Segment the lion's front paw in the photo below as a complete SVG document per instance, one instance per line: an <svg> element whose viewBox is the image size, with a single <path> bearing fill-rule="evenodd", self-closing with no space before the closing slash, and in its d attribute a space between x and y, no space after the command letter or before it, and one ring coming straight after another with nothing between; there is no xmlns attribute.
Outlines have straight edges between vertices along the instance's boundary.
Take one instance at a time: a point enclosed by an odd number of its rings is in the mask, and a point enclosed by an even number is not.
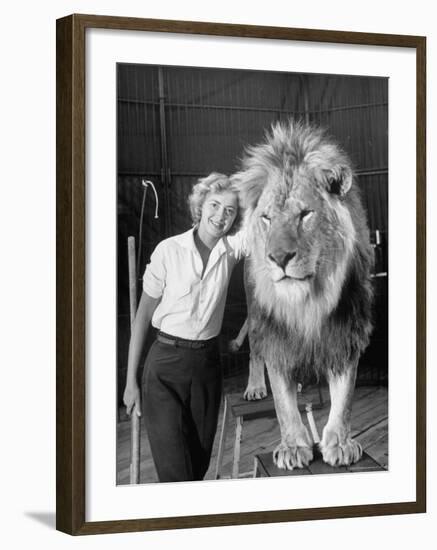
<svg viewBox="0 0 437 550"><path fill-rule="evenodd" d="M264 398L267 396L267 392L266 385L264 384L258 385L254 385L248 384L248 385L244 393L244 399L249 400L259 400Z"/></svg>
<svg viewBox="0 0 437 550"><path fill-rule="evenodd" d="M241 346L240 342L236 339L234 339L229 341L228 346L229 351L233 353L237 353L239 350Z"/></svg>
<svg viewBox="0 0 437 550"><path fill-rule="evenodd" d="M324 435L320 447L324 462L325 462L332 466L337 466L350 465L360 460L363 451L360 443L352 438L348 437L340 439L335 431L328 430Z"/></svg>
<svg viewBox="0 0 437 550"><path fill-rule="evenodd" d="M311 448L306 446L299 446L295 445L291 446L283 442L281 442L273 452L273 461L278 468L292 470L295 468L302 468L309 465L313 458L313 452Z"/></svg>

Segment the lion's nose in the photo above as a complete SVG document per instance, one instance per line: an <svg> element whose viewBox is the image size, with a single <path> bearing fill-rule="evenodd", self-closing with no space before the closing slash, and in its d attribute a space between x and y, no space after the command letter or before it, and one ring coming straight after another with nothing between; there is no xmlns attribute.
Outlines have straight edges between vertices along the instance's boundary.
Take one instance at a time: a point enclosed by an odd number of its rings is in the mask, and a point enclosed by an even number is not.
<svg viewBox="0 0 437 550"><path fill-rule="evenodd" d="M285 251L279 250L272 253L268 254L268 258L273 262L277 264L280 267L285 270L285 268L289 261L291 261L296 255L296 251Z"/></svg>

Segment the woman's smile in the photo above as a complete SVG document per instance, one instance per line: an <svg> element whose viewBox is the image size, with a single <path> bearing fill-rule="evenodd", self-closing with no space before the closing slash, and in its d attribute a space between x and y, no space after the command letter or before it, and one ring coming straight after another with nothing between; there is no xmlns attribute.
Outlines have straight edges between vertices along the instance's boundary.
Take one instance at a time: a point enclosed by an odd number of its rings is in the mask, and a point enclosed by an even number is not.
<svg viewBox="0 0 437 550"><path fill-rule="evenodd" d="M230 230L236 218L238 209L238 199L234 192L225 191L223 192L211 193L206 197L202 207L202 214L199 226L199 236L207 246L214 246L218 240Z"/></svg>

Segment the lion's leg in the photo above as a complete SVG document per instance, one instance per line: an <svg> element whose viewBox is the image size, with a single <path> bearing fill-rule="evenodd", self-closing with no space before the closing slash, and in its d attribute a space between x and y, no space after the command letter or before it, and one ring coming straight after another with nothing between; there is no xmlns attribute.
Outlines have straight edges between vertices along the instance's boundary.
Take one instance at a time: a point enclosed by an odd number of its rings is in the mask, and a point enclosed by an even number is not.
<svg viewBox="0 0 437 550"><path fill-rule="evenodd" d="M236 338L229 341L229 346L228 344L229 350L233 353L234 353L238 352L242 345L247 335L248 331L248 319L246 318Z"/></svg>
<svg viewBox="0 0 437 550"><path fill-rule="evenodd" d="M279 423L281 435L281 442L276 448L273 453L273 458L274 462L278 468L291 470L296 467L301 468L308 465L313 458L312 445L312 441L305 426L304 427L298 407L297 396L297 384L289 378L285 378L277 369L268 366L268 371L275 403L275 408Z"/></svg>
<svg viewBox="0 0 437 550"><path fill-rule="evenodd" d="M267 395L264 370L264 359L258 355L256 355L251 352L250 354L248 383L244 393L244 398L247 400L257 400L265 398Z"/></svg>
<svg viewBox="0 0 437 550"><path fill-rule="evenodd" d="M331 406L328 421L323 431L322 439L320 446L324 461L333 466L348 465L356 462L362 457L362 450L361 446L358 442L351 438L351 414L357 367L356 363L340 375L329 374L328 378L331 400Z"/></svg>
<svg viewBox="0 0 437 550"><path fill-rule="evenodd" d="M264 398L267 396L267 392L265 380L264 365L264 358L261 352L261 339L258 333L257 324L253 317L249 317L248 322L248 333L250 350L249 371L249 375L247 387L244 393L244 398L248 400L256 400Z"/></svg>

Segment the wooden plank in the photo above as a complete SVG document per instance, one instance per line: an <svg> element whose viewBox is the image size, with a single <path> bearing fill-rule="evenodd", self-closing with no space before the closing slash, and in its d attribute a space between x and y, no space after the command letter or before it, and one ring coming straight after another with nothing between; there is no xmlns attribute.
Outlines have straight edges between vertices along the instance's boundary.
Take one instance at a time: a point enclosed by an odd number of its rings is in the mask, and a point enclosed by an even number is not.
<svg viewBox="0 0 437 550"><path fill-rule="evenodd" d="M238 392L239 393L228 394L227 397L233 416L242 416L246 418L261 416L271 413L272 415L276 415L274 402L272 394L269 394L266 398L259 400L255 400L249 401L244 398L242 393ZM313 408L317 409L320 400L317 387L311 389L311 392L306 392L298 396L299 406L302 412L304 411L305 403L308 402L313 402ZM329 396L326 393L325 402Z"/></svg>
<svg viewBox="0 0 437 550"><path fill-rule="evenodd" d="M314 458L313 462L310 463L309 467L309 471L314 475L326 474L343 473L347 469L344 467L334 467L329 465L324 462L320 451L316 448L313 449Z"/></svg>
<svg viewBox="0 0 437 550"><path fill-rule="evenodd" d="M288 476L307 475L311 475L310 469L306 468L290 470L280 469L274 465L273 460L272 453L267 453L265 454L259 454L255 456L259 469L264 475L259 477L275 477Z"/></svg>
<svg viewBox="0 0 437 550"><path fill-rule="evenodd" d="M237 417L236 420L234 442L233 460L232 473L232 477L234 478L238 477L241 451L241 444L243 424L243 417Z"/></svg>
<svg viewBox="0 0 437 550"><path fill-rule="evenodd" d="M389 456L388 437L388 433L386 433L371 446L367 450L368 454L383 467L387 470L389 467Z"/></svg>
<svg viewBox="0 0 437 550"><path fill-rule="evenodd" d="M216 437L213 445L213 449L214 455L217 454L215 470L215 479L219 479L221 477L222 473L223 458L226 439L227 432L228 428L229 404L228 400L225 398L222 402L221 408L222 410L221 418L218 419L217 425L221 427L219 433L218 447L216 451L217 443L217 437Z"/></svg>
<svg viewBox="0 0 437 550"><path fill-rule="evenodd" d="M366 411L372 410L374 406L387 400L387 394L386 390L379 391L381 390L378 388L371 388L369 391L369 387L360 387L355 389L352 413L352 420L358 418ZM330 404L327 399L326 406L322 409L317 409L313 410L313 415L320 432L327 421L330 408Z"/></svg>
<svg viewBox="0 0 437 550"><path fill-rule="evenodd" d="M249 401L245 400L241 393L237 393L233 394L229 394L227 398L231 408L232 413L234 417L242 416L247 417L263 414L271 413L275 411L273 399L272 395L270 395L264 399Z"/></svg>
<svg viewBox="0 0 437 550"><path fill-rule="evenodd" d="M385 469L381 465L365 452L363 452L363 456L357 463L352 465L347 468L349 472L353 473L362 472L378 471L382 471Z"/></svg>
<svg viewBox="0 0 437 550"><path fill-rule="evenodd" d="M264 477L268 477L268 473L264 466L264 464L258 460L258 459L255 455L254 459L255 465L255 478Z"/></svg>
<svg viewBox="0 0 437 550"><path fill-rule="evenodd" d="M254 456L256 452L263 448L263 445L270 444L272 440L276 440L275 447L280 439L279 427L276 419L260 419L255 421L248 421L244 423L243 438L240 450L240 464L239 471L243 472L252 468ZM222 472L229 473L232 463L233 441L232 436L226 444L222 466ZM264 423L264 429L259 426ZM214 460L214 449L213 456L212 460ZM255 426L249 426L250 423ZM231 430L231 436L234 435Z"/></svg>
<svg viewBox="0 0 437 550"><path fill-rule="evenodd" d="M364 450L366 450L371 447L379 440L383 437L387 435L388 431L388 419L389 418L385 417L380 420L366 429L361 432L357 437Z"/></svg>
<svg viewBox="0 0 437 550"><path fill-rule="evenodd" d="M279 469L274 465L271 453L263 454L257 454L255 458L259 466L259 470L267 477L307 475L331 474L340 473L352 473L374 471L383 471L384 469L371 457L367 453L363 453L363 456L359 462L350 466L345 466L333 467L325 463L320 452L314 448L314 459L307 468L288 470Z"/></svg>
<svg viewBox="0 0 437 550"><path fill-rule="evenodd" d="M370 404L368 409L363 411L360 415L354 415L352 412L352 425L351 429L353 437L356 437L372 426L380 419L387 418L388 414L387 405L386 403L379 403L374 405Z"/></svg>

